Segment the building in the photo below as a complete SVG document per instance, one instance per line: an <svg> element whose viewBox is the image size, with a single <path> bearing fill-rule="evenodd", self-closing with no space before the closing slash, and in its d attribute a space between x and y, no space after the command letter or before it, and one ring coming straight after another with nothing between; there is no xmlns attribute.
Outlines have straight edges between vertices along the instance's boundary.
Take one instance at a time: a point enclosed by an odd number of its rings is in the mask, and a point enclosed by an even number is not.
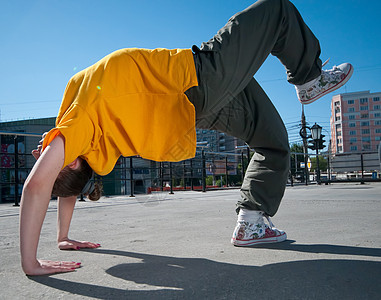
<svg viewBox="0 0 381 300"><path fill-rule="evenodd" d="M207 148L206 146L207 151L216 152L234 152L237 146L243 146L246 144L241 140L236 138L215 130L198 129L196 130L197 138L197 142L207 142Z"/></svg>
<svg viewBox="0 0 381 300"><path fill-rule="evenodd" d="M331 116L330 120L331 132L331 150L333 154L361 152L368 152L377 151L381 140L381 92L373 93L369 91L361 91L336 95L332 97L331 106Z"/></svg>
<svg viewBox="0 0 381 300"><path fill-rule="evenodd" d="M34 134L37 136L28 136L18 135L15 141L15 135L5 134L0 135L1 148L0 153L0 202L13 201L15 193L15 168L15 152L16 142L17 142L19 167L18 174L18 179L20 183L18 190L18 194L21 195L22 185L35 162L34 158L31 154L32 149L36 149L42 134L54 127L55 122L55 118L45 118L41 119L33 119L0 123L0 131L8 133L25 133Z"/></svg>
<svg viewBox="0 0 381 300"><path fill-rule="evenodd" d="M33 134L36 136L28 136L18 135L16 140L18 151L18 183L19 181L18 195L21 195L22 185L35 162L35 158L31 155L31 151L37 147L43 133L48 131L55 126L55 118L44 118L40 119L35 119L7 122L0 122L0 139L1 143L0 160L0 202L14 201L15 195L15 139L16 133ZM138 158L132 159L121 157L117 162L113 171L106 176L102 176L103 187L105 195L130 194L132 187L134 193L146 193L150 187L156 187L162 184L170 184L169 163L158 163L151 161ZM235 152L237 146L244 145L244 142L220 132L212 130L197 130L197 141L207 143L205 150L209 152ZM197 181L202 175L201 171L202 165L199 151L196 158L192 162L194 169L190 175L190 162L186 161L172 164L171 168L172 175L176 178L182 178L183 182ZM229 175L235 175L238 162L237 157L231 156L229 159ZM225 170L225 161L216 157L214 158L208 158L207 164L219 166L221 164L224 166L219 168ZM218 173L218 169L216 172L207 173L207 175ZM129 171L129 167L133 167L131 173Z"/></svg>

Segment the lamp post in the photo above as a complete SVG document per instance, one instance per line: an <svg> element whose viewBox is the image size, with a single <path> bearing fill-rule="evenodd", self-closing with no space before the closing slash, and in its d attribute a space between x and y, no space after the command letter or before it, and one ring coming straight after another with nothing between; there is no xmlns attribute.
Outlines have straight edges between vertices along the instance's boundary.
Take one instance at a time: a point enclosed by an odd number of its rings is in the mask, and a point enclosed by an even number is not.
<svg viewBox="0 0 381 300"><path fill-rule="evenodd" d="M320 178L319 159L318 155L319 145L321 137L322 127L315 123L311 128L311 136L314 141L315 141L316 149L316 153L317 171L317 183L320 184L321 182Z"/></svg>

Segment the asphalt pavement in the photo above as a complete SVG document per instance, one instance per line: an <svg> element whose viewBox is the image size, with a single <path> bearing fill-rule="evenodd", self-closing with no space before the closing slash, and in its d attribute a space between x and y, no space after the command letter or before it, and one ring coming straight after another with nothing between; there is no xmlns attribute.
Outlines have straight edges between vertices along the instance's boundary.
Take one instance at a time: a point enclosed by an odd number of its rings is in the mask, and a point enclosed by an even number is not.
<svg viewBox="0 0 381 300"><path fill-rule="evenodd" d="M39 247L39 258L55 260L82 261L82 267L74 272L49 276L31 277L25 276L20 268L18 233L19 208L8 204L0 204L0 299L381 299L381 183L367 184L337 184L288 187L278 213L272 220L277 227L286 231L289 238L283 243L267 245L259 245L247 248L231 246L230 240L236 221L235 204L239 196L237 189L202 192L192 192L158 193L150 195L139 195L133 198L126 196L102 198L97 202L78 202L75 209L69 238L100 243L103 247L93 250L59 251L56 244L56 201L51 201L42 230Z"/></svg>

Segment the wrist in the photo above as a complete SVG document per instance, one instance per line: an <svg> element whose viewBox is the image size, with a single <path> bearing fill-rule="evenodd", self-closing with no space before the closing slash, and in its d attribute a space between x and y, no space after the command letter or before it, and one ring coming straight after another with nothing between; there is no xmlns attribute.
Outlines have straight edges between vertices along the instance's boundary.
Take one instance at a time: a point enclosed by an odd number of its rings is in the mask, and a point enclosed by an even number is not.
<svg viewBox="0 0 381 300"><path fill-rule="evenodd" d="M40 266L39 261L36 259L31 259L27 260L25 259L21 261L22 269L26 275L32 274L34 270Z"/></svg>
<svg viewBox="0 0 381 300"><path fill-rule="evenodd" d="M58 237L57 239L57 243L64 242L65 241L69 241L69 238L66 236L62 237Z"/></svg>

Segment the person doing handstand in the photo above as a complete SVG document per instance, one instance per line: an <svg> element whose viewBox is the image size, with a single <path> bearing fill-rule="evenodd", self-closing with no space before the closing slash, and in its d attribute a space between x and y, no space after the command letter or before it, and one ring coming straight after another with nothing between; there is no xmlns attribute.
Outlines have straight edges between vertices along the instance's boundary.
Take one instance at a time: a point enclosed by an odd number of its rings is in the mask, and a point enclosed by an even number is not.
<svg viewBox="0 0 381 300"><path fill-rule="evenodd" d="M71 219L77 196L83 192L95 201L99 196L99 190L91 184L92 172L103 175L111 172L119 156L137 156L156 161L180 161L194 157L196 149L196 127L217 130L243 140L255 150L246 172L237 205L238 220L231 239L233 245L242 246L285 241L286 233L264 222L264 217L275 216L284 193L289 169L289 146L286 129L278 113L268 97L253 77L270 53L276 56L286 68L288 81L295 85L299 101L303 104L311 103L345 84L352 74L353 68L349 63L344 63L330 70L322 70L319 42L304 22L294 5L287 0L260 0L231 18L223 28L210 40L190 49L122 49L112 53L93 65L73 76L67 85L56 121L56 127L44 136L42 144L33 154L38 159L24 185L21 203L20 234L21 261L24 272L29 275L36 275L72 271L79 267L80 263L37 260L37 249L41 227L52 194L58 197L59 210L58 239L60 249L84 247L96 248L99 244L69 240L68 233Z"/></svg>

